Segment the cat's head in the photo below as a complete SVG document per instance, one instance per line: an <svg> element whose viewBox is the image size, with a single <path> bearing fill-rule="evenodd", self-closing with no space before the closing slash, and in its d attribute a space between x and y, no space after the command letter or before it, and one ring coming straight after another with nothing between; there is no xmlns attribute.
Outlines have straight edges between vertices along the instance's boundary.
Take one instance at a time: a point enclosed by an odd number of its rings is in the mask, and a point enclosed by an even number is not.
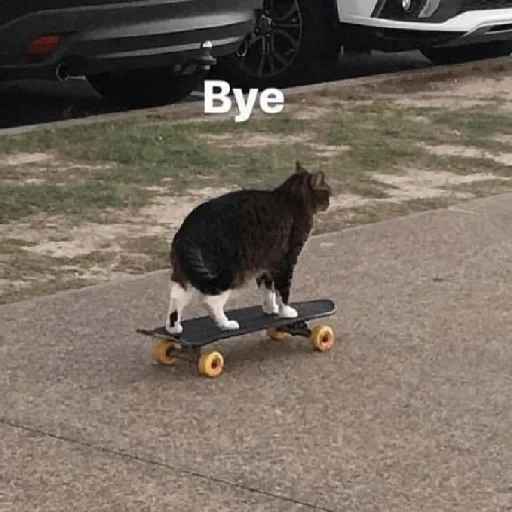
<svg viewBox="0 0 512 512"><path fill-rule="evenodd" d="M312 213L316 213L326 211L329 207L332 190L326 179L324 172L320 171L312 173L308 171L297 160L295 171L281 186L287 189L291 194L299 199L310 209Z"/></svg>

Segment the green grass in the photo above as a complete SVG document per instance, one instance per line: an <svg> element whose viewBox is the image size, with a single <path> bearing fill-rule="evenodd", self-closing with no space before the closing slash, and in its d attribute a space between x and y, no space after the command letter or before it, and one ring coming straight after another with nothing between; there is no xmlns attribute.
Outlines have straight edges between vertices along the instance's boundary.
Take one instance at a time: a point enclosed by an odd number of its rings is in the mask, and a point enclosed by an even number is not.
<svg viewBox="0 0 512 512"><path fill-rule="evenodd" d="M463 109L446 112L446 111L431 114L432 123L437 126L446 127L459 132L464 141L470 144L487 144L491 138L501 134L508 135L512 135L512 116L498 113L490 113L488 110L481 107L474 107L471 109Z"/></svg>
<svg viewBox="0 0 512 512"><path fill-rule="evenodd" d="M27 185L19 186L9 185L0 187L0 223L16 220L33 214L46 213L44 214L81 215L86 209L89 214L99 210L103 210L107 208L122 208L142 204L147 195L140 191L122 187L103 181L91 181L76 184L70 183L62 186L42 185Z"/></svg>
<svg viewBox="0 0 512 512"><path fill-rule="evenodd" d="M45 130L0 139L0 151L4 154L35 151L50 151L63 161L87 164L108 164L106 169L52 173L45 184L7 184L0 187L0 223L34 214L91 215L107 210L138 206L148 202L155 194L144 189L170 179L170 192L179 193L186 189L207 186L271 186L276 184L292 170L296 158L314 166L319 160L331 176L351 192L369 194L377 197L384 193L384 187L371 180L371 172L396 172L407 167L442 168L461 173L472 172L483 167L508 176L511 170L488 159L435 156L417 146L418 140L430 144L465 144L480 147L504 148L502 143L490 139L500 134L512 135L512 118L504 114L491 113L478 107L451 111L443 109L402 107L387 99L375 99L369 104L335 103L325 118L313 121L296 120L290 113L275 117L261 116L246 123L234 123L230 120L188 124L144 123L131 121L77 126L65 129ZM237 142L237 136L248 133L281 136L313 134L313 142L334 146L348 145L351 149L335 156L319 158L306 144L291 142L259 147L245 147ZM227 133L232 139L231 147L222 147L212 139L208 144L207 136ZM13 167L0 166L0 179L11 180L15 174ZM38 176L37 165L21 169L23 177ZM426 116L431 123L420 122L414 116Z"/></svg>
<svg viewBox="0 0 512 512"><path fill-rule="evenodd" d="M148 161L153 165L171 165L171 167L186 167L205 166L211 162L212 154L191 135L191 130L185 125L148 124L126 121L109 124L88 125L39 131L17 136L0 138L0 152L6 153L56 150L59 155L74 161L93 162L114 162L122 166L143 166Z"/></svg>

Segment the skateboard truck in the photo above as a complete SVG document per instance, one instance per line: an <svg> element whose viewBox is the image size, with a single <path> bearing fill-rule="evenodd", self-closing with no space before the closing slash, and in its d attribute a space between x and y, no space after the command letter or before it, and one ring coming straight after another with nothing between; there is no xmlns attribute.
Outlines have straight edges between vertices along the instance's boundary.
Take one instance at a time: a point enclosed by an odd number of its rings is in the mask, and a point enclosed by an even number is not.
<svg viewBox="0 0 512 512"><path fill-rule="evenodd" d="M287 333L292 336L300 336L308 338L311 336L312 330L310 329L305 321L297 321L286 325L278 329L279 330Z"/></svg>

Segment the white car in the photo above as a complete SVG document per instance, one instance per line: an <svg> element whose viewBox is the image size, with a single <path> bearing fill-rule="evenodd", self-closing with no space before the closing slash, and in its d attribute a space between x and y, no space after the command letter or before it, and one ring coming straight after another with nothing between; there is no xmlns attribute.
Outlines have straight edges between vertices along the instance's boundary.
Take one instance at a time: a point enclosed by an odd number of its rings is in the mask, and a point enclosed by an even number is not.
<svg viewBox="0 0 512 512"><path fill-rule="evenodd" d="M236 53L220 60L218 70L234 86L259 88L282 86L294 81L313 67L335 65L342 47L345 52L367 52L373 50L392 52L419 50L434 63L453 63L509 55L512 51L512 0L263 0L262 9L258 11L255 29L248 35Z"/></svg>

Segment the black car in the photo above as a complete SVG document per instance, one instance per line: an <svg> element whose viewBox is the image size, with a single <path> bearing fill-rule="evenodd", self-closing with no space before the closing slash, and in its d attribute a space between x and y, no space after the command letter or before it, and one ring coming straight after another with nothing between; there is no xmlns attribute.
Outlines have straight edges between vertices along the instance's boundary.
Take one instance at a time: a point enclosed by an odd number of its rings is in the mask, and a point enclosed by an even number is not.
<svg viewBox="0 0 512 512"><path fill-rule="evenodd" d="M262 0L2 0L0 7L0 80L31 78L64 80L70 76L85 76L98 92L112 102L126 106L148 106L179 101L193 91L203 73L216 62L217 57L229 54L236 50L245 35L253 29L256 9Z"/></svg>

